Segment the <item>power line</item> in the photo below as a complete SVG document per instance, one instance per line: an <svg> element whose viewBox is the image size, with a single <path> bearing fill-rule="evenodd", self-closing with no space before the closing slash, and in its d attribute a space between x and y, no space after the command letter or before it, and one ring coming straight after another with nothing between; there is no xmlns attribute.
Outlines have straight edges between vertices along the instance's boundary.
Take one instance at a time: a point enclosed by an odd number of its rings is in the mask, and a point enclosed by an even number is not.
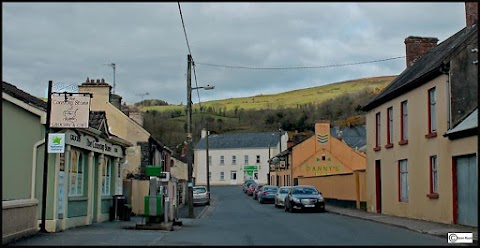
<svg viewBox="0 0 480 248"><path fill-rule="evenodd" d="M200 109L202 109L201 104L199 92L199 89L197 79L195 67L195 63L193 61L192 65L193 63L194 80L195 78L196 89L198 98L199 104Z"/></svg>
<svg viewBox="0 0 480 248"><path fill-rule="evenodd" d="M234 69L241 69L262 70L282 70L303 69L319 69L324 68L339 67L355 65L374 63L382 62L397 59L404 58L407 56L397 56L399 57L395 57L384 59L370 61L358 62L354 63L336 64L332 65L312 66L305 66L283 67L261 67L243 66L221 65L217 64L205 63L197 62L197 64L206 66L217 67L227 68Z"/></svg>
<svg viewBox="0 0 480 248"><path fill-rule="evenodd" d="M177 1L178 5L178 6L180 14L181 19L184 32L187 46L190 56L191 55L191 51L188 40L185 26L182 13L180 5L179 1L178 3Z"/></svg>

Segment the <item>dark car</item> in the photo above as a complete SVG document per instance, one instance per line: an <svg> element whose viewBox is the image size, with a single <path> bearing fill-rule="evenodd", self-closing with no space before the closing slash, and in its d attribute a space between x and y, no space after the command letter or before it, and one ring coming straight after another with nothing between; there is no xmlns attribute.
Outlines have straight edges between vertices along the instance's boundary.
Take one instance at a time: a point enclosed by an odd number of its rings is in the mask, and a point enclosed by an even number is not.
<svg viewBox="0 0 480 248"><path fill-rule="evenodd" d="M284 203L285 207L285 211L293 212L298 209L299 210L314 210L318 212L325 212L325 201L321 193L313 186L306 185L308 186L293 186L288 192L285 198L285 202Z"/></svg>
<svg viewBox="0 0 480 248"><path fill-rule="evenodd" d="M247 193L248 187L249 189L250 184L255 183L255 181L253 180L246 180L243 184L242 191L245 193Z"/></svg>
<svg viewBox="0 0 480 248"><path fill-rule="evenodd" d="M260 190L257 196L258 202L262 204L266 202L270 202L273 203L275 199L275 195L278 189L278 187L276 186L270 185L267 185L263 186L263 187L261 191Z"/></svg>
<svg viewBox="0 0 480 248"><path fill-rule="evenodd" d="M251 183L248 188L247 193L248 196L252 196L254 191L255 191L255 189L257 185L256 183Z"/></svg>
<svg viewBox="0 0 480 248"><path fill-rule="evenodd" d="M253 199L256 200L257 200L258 194L260 190L261 192L261 190L263 186L264 185L257 185L255 188L254 192L253 193Z"/></svg>

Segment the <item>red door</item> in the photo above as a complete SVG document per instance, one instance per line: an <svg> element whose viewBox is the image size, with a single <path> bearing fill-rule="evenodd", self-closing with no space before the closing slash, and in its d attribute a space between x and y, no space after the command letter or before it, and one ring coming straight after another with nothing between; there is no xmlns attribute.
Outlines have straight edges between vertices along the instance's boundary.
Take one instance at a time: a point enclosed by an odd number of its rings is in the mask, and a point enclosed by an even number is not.
<svg viewBox="0 0 480 248"><path fill-rule="evenodd" d="M381 213L381 171L380 160L376 160L375 163L375 178L376 196L376 209L377 213Z"/></svg>

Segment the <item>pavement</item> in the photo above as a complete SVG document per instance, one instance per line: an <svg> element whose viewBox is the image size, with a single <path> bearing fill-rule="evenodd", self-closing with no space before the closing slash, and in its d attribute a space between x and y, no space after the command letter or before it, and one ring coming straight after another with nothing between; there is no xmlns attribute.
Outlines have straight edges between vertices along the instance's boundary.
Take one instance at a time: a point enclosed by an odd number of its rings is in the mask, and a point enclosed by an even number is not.
<svg viewBox="0 0 480 248"><path fill-rule="evenodd" d="M424 234L434 235L439 237L448 238L448 233L459 232L464 232L473 233L473 237L474 243L478 245L478 228L474 227L459 225L446 224L428 221L382 214L376 213L350 208L338 207L326 204L326 211L342 215L373 221L396 226L401 227L415 231Z"/></svg>

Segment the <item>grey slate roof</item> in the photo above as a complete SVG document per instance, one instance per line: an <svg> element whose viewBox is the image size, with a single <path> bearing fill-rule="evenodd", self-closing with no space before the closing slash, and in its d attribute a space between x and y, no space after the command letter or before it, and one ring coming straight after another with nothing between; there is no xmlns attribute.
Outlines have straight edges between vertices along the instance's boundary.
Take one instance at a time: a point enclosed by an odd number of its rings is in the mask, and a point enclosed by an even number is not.
<svg viewBox="0 0 480 248"><path fill-rule="evenodd" d="M363 125L361 126L345 127L341 128L335 127L331 127L330 130L331 136L337 138L341 137L345 142L347 145L353 148L360 148L366 145L366 127ZM341 136L337 134L337 130L342 132Z"/></svg>
<svg viewBox="0 0 480 248"><path fill-rule="evenodd" d="M447 131L446 134L447 135L448 135L463 131L476 128L478 127L478 108L471 113L462 121L455 127L454 128Z"/></svg>
<svg viewBox="0 0 480 248"><path fill-rule="evenodd" d="M15 86L11 84L4 81L2 81L2 92L4 92L15 98L20 100L28 104L41 110L46 111L47 109L47 102L44 101L19 89Z"/></svg>
<svg viewBox="0 0 480 248"><path fill-rule="evenodd" d="M466 27L461 30L433 48L418 59L414 64L407 68L396 78L381 92L372 100L364 106L362 108L363 111L368 111L415 88L420 86L437 76L441 74L441 70L445 61L447 61L454 52L459 48L470 38L475 35L478 35L478 25L476 24L469 27Z"/></svg>
<svg viewBox="0 0 480 248"><path fill-rule="evenodd" d="M279 142L279 132L264 132L260 133L239 133L217 134L213 134L209 135L209 149L221 149L244 148L265 148L277 146ZM195 145L194 149L206 149L205 143L205 139L203 138Z"/></svg>

